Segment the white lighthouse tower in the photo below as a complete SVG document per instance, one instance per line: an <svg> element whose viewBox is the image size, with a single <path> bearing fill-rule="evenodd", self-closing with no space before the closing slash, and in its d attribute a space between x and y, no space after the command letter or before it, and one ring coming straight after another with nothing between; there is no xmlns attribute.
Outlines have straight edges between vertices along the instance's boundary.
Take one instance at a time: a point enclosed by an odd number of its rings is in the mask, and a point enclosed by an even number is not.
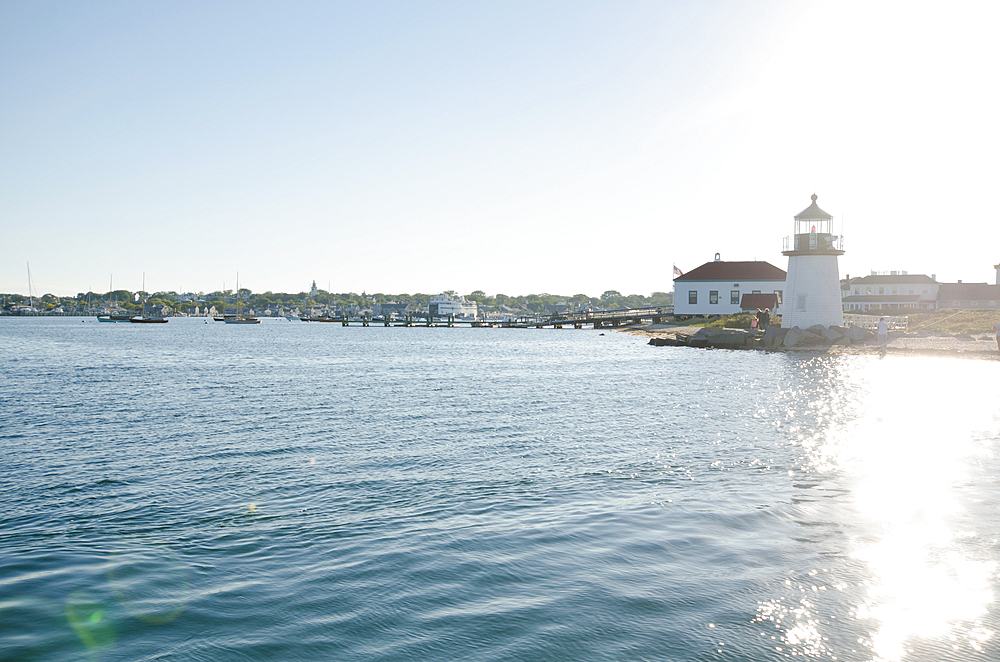
<svg viewBox="0 0 1000 662"><path fill-rule="evenodd" d="M818 195L812 194L812 205L794 217L794 235L785 238L783 254L788 257L788 264L785 289L782 304L782 327L788 328L797 327L804 329L817 324L827 326L843 324L843 313L840 290L838 256L843 254L843 237L832 235L832 216L819 208L816 202Z"/></svg>

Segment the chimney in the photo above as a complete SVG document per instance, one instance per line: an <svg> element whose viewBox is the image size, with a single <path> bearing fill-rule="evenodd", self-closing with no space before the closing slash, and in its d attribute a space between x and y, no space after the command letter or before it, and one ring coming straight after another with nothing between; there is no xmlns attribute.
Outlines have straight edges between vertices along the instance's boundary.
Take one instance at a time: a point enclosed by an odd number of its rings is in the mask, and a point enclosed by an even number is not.
<svg viewBox="0 0 1000 662"><path fill-rule="evenodd" d="M998 265L994 265L994 267L997 271L996 282L997 285L1000 285L1000 264L996 264Z"/></svg>
<svg viewBox="0 0 1000 662"><path fill-rule="evenodd" d="M962 283L962 280L960 279L958 279L957 283L960 284Z"/></svg>

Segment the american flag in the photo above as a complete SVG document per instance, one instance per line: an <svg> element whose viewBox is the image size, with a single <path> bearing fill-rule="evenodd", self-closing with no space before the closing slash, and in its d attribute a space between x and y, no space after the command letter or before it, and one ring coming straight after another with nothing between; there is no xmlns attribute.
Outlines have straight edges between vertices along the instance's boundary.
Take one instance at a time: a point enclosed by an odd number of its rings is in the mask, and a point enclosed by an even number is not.
<svg viewBox="0 0 1000 662"><path fill-rule="evenodd" d="M680 277L684 274L683 273L675 264L673 267L673 278L675 279Z"/></svg>

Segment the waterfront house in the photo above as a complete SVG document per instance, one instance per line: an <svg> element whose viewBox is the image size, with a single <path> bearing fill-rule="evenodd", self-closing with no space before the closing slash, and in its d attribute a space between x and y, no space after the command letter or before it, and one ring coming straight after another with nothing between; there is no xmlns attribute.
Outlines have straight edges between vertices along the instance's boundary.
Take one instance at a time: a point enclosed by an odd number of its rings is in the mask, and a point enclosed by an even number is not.
<svg viewBox="0 0 1000 662"><path fill-rule="evenodd" d="M740 314L744 294L771 294L777 305L771 309L772 315L781 313L780 307L785 286L786 271L763 261L722 261L717 252L714 259L674 279L674 314L680 317Z"/></svg>
<svg viewBox="0 0 1000 662"><path fill-rule="evenodd" d="M935 309L937 300L939 284L934 277L921 274L910 275L905 271L873 272L868 276L852 278L848 276L841 283L841 291L843 311L851 313L884 312L904 309Z"/></svg>
<svg viewBox="0 0 1000 662"><path fill-rule="evenodd" d="M985 283L964 283L960 281L956 283L941 283L937 293L936 308L941 309L979 309L996 311L1000 305L1000 284L993 285Z"/></svg>

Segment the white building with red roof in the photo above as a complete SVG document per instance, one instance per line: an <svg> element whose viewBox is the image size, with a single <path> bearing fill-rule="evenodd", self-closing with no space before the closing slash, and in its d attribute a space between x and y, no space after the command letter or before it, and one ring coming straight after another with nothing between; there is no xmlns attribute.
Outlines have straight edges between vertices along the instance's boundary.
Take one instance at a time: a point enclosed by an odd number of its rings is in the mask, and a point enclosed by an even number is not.
<svg viewBox="0 0 1000 662"><path fill-rule="evenodd" d="M699 316L736 314L741 312L741 303L745 294L771 294L771 300L777 301L777 308L770 311L772 315L781 314L781 303L785 286L786 274L784 270L762 261L722 261L718 252L714 259L674 279L674 316Z"/></svg>

